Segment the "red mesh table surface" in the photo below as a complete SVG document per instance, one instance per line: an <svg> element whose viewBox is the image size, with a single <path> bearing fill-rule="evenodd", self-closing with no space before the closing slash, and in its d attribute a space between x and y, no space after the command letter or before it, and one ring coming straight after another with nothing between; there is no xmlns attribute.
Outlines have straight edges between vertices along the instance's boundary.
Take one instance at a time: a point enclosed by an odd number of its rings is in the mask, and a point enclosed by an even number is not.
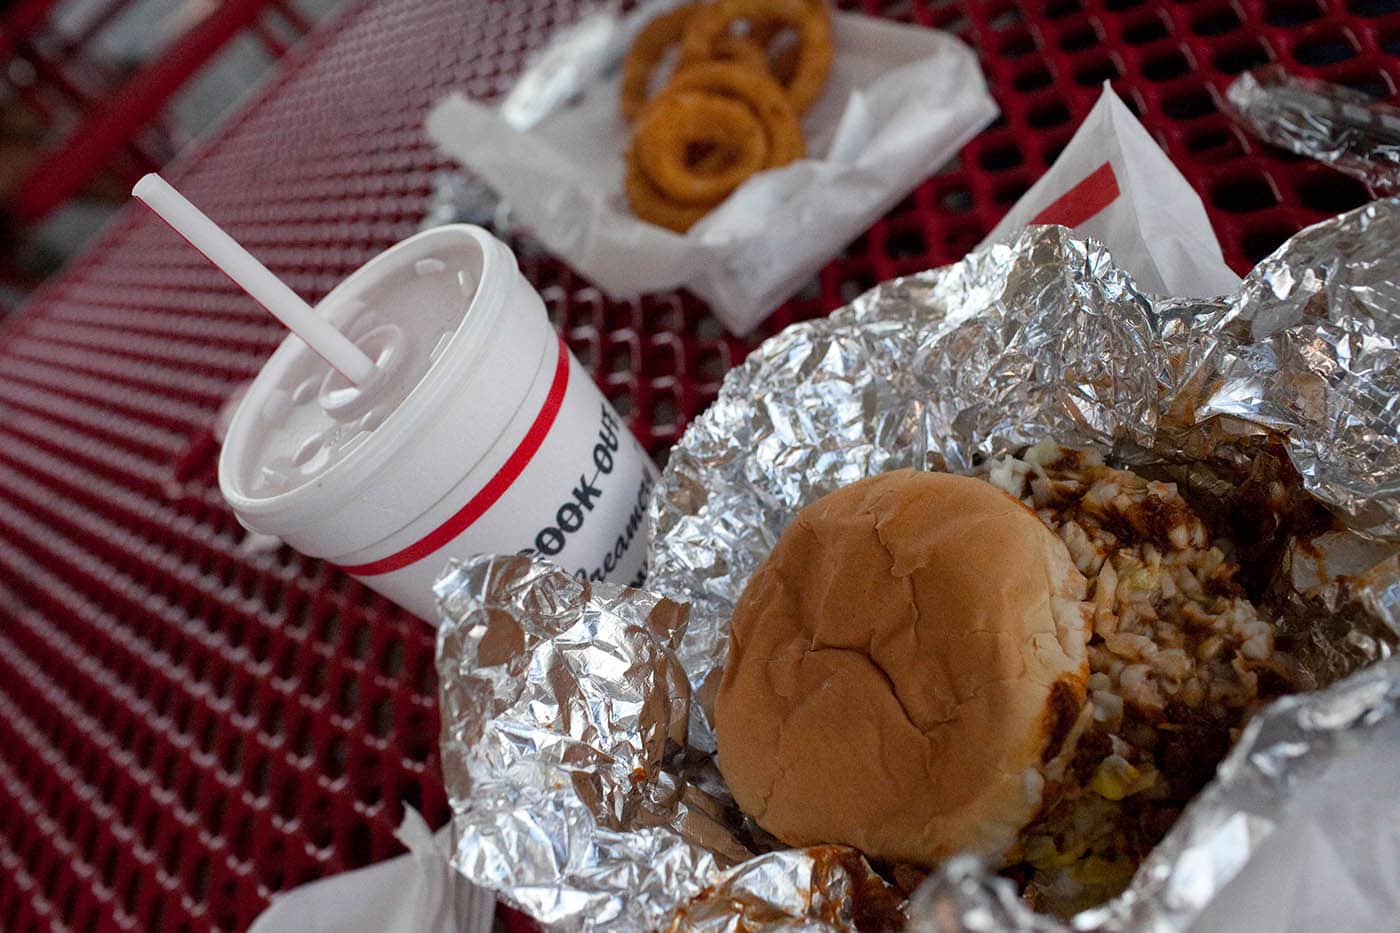
<svg viewBox="0 0 1400 933"><path fill-rule="evenodd" d="M7 929L230 929L246 927L273 892L395 854L392 831L406 802L439 824L448 816L437 770L432 631L332 568L289 552L245 553L239 528L217 495L212 421L224 397L254 373L282 336L274 323L143 210L128 210L87 254L36 295L0 334L0 924ZM833 261L765 326L764 333L835 308L881 279L959 259L1052 161L1109 78L1206 200L1229 262L1241 271L1301 226L1366 200L1360 184L1247 139L1217 111L1221 91L1235 73L1267 61L1391 98L1400 69L1400 17L1382 0L1202 0L1164 8L1134 0L933 2L861 3L865 11L955 31L976 47L1005 116ZM374 253L417 228L439 160L419 135L425 108L450 88L486 97L506 87L526 54L579 12L572 0L390 0L362 4L308 42L220 135L171 173L186 192L306 296L316 298ZM720 378L754 343L728 337L697 300L680 293L614 303L556 261L531 256L522 263L570 344L658 458L715 393Z"/></svg>

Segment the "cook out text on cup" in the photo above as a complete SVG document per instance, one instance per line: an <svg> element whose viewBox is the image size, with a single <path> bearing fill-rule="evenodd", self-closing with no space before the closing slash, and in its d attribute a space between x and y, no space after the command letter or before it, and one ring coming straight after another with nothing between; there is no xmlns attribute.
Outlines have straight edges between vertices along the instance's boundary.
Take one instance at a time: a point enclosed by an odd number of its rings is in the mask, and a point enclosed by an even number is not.
<svg viewBox="0 0 1400 933"><path fill-rule="evenodd" d="M450 558L483 553L522 553L551 560L583 578L638 584L644 572L645 512L656 477L655 467L598 388L551 327L543 303L520 271L510 250L481 228L456 224L426 231L395 245L349 276L315 310L374 362L374 371L356 384L293 335L288 337L262 368L233 417L219 463L220 489L246 528L280 538L301 552L333 562L424 619L436 619L432 583Z"/></svg>

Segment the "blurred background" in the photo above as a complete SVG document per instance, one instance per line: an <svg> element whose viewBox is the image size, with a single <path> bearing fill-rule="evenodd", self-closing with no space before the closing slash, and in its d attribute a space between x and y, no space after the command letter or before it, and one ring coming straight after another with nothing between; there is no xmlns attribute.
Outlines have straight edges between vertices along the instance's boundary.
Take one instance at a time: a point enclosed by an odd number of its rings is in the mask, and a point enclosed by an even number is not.
<svg viewBox="0 0 1400 933"><path fill-rule="evenodd" d="M320 21L334 16L349 0L0 0L0 209L0 314L20 303L28 292L83 246L125 200L135 179L167 163L190 141L208 132L235 109L238 103Z"/></svg>

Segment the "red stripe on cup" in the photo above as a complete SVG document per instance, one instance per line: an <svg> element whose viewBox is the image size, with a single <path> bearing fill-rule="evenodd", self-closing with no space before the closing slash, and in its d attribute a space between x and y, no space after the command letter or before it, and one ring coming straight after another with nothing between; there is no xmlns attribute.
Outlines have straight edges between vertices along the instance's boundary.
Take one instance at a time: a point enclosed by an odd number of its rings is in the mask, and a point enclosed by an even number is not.
<svg viewBox="0 0 1400 933"><path fill-rule="evenodd" d="M1044 209L1031 220L1031 224L1057 224L1072 228L1085 222L1109 206L1121 194L1111 163L1105 163Z"/></svg>
<svg viewBox="0 0 1400 933"><path fill-rule="evenodd" d="M430 555L464 532L493 505L513 483L538 451L560 410L567 388L570 356L566 344L560 338L558 359L552 382L543 406L520 443L495 475L459 510L417 542L390 556L360 565L342 567L346 572L360 576L377 575L396 571Z"/></svg>

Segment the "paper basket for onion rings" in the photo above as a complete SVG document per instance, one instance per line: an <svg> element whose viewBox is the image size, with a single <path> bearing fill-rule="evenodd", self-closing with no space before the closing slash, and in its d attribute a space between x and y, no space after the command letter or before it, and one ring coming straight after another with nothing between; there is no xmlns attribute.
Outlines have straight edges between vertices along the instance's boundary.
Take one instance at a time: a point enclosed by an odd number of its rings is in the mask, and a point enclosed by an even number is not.
<svg viewBox="0 0 1400 933"><path fill-rule="evenodd" d="M683 286L704 298L729 330L743 334L810 280L828 260L962 148L997 112L972 50L950 34L849 13L833 14L835 56L825 90L802 119L807 157L753 175L720 203L674 218L677 225L695 222L684 235L639 219L628 205L624 188L639 181L625 158L632 130L618 110L620 75L598 75L599 46L614 50L613 64L628 44L624 22L600 20L585 46L548 60L550 80L527 74L520 87L549 86L551 104L567 89L577 95L565 108L543 114L512 94L500 112L455 94L436 106L428 118L428 134L438 146L501 196L537 240L606 292L619 298ZM643 19L650 19L659 5L643 6Z"/></svg>

